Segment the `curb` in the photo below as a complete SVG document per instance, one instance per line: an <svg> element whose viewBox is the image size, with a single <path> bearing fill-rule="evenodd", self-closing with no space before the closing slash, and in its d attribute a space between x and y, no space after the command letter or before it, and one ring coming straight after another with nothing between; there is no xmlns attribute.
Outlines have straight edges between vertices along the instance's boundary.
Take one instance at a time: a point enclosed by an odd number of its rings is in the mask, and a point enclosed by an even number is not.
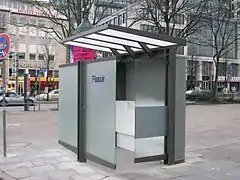
<svg viewBox="0 0 240 180"><path fill-rule="evenodd" d="M59 102L57 101L40 101L40 104L57 104ZM39 101L36 102L39 103Z"/></svg>

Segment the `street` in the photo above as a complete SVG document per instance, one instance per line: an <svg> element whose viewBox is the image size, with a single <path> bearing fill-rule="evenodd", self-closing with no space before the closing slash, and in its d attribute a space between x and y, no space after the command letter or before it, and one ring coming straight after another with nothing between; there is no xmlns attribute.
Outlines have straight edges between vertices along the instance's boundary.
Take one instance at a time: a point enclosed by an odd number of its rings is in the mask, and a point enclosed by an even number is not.
<svg viewBox="0 0 240 180"><path fill-rule="evenodd" d="M41 101L40 106L40 110L45 110L43 111L54 109L58 108L57 107L57 103L53 102L55 103L48 103L44 102L43 104ZM24 106L8 106L7 105L6 110L9 112L13 113L20 112L24 110ZM39 106L38 102L35 106L35 111L38 111L39 110ZM29 111L34 111L34 106L29 106ZM2 107L0 107L0 112L2 111Z"/></svg>
<svg viewBox="0 0 240 180"><path fill-rule="evenodd" d="M8 137L7 141L8 147L8 158L0 157L0 176L7 180L19 179L24 180L43 180L47 179L62 180L76 180L98 180L102 179L111 180L167 180L171 179L178 180L235 180L240 179L240 158L239 154L240 144L240 120L239 111L240 105L209 105L201 106L195 105L191 106L187 106L187 122L186 126L187 130L186 141L186 163L172 166L165 166L158 163L154 163L141 169L127 170L123 172L108 170L88 163L84 164L76 162L76 156L72 153L58 145L58 112L49 110L57 105L44 105L41 111L32 111L26 112L22 111L21 107L8 107L8 114L7 118L8 130L7 128ZM0 137L2 140L2 126Z"/></svg>

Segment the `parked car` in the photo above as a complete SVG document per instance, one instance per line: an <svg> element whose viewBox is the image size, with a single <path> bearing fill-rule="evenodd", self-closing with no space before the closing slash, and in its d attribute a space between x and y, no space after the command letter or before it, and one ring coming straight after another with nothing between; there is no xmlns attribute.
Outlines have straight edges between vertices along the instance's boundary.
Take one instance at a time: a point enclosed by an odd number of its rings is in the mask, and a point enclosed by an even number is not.
<svg viewBox="0 0 240 180"><path fill-rule="evenodd" d="M203 101L206 100L210 100L213 96L213 92L209 90L190 90L186 92L186 99L189 100L194 100L192 101L199 100Z"/></svg>
<svg viewBox="0 0 240 180"><path fill-rule="evenodd" d="M59 89L56 89L49 92L49 100L57 100L59 97ZM35 97L39 100L47 100L47 93L43 93L43 94L38 95Z"/></svg>
<svg viewBox="0 0 240 180"><path fill-rule="evenodd" d="M6 106L11 105L23 105L25 104L24 99L24 97L17 94L18 93L12 92L7 92L5 95L5 104ZM28 100L28 104L31 105L35 105L36 103L36 99L32 97L29 97ZM3 106L3 95L4 94L0 93L0 106Z"/></svg>

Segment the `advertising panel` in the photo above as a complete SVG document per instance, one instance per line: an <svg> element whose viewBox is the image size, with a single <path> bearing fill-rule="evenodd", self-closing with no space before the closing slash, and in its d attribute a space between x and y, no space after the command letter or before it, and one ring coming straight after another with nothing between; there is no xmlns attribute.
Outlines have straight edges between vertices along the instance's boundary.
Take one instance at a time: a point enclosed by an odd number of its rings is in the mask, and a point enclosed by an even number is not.
<svg viewBox="0 0 240 180"><path fill-rule="evenodd" d="M75 63L82 60L94 60L95 53L94 50L86 49L88 48L83 48L79 47L71 46L70 51L70 61L71 63Z"/></svg>

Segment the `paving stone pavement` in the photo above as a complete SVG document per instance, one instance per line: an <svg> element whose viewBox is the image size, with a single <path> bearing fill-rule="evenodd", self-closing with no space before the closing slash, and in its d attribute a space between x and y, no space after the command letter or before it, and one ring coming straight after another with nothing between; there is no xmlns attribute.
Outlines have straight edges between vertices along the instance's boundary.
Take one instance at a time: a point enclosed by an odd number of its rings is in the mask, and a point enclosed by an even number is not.
<svg viewBox="0 0 240 180"><path fill-rule="evenodd" d="M223 106L188 106L187 109L186 162L185 163L172 166L165 166L157 162L137 167L137 168L113 171L96 165L91 163L78 163L76 160L76 155L57 144L58 135L57 126L57 112L48 111L33 113L33 112L13 114L8 117L9 122L8 131L9 135L8 140L8 158L0 157L0 176L6 180L240 180L240 158L239 154L240 150L240 116L239 111L240 105L225 105Z"/></svg>

